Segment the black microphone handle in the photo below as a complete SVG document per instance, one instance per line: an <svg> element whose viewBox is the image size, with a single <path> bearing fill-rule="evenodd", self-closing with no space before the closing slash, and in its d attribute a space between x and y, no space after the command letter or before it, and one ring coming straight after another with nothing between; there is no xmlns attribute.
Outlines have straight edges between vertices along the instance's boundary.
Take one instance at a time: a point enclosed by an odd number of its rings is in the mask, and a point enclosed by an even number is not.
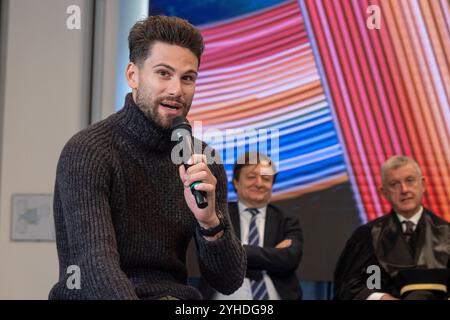
<svg viewBox="0 0 450 320"><path fill-rule="evenodd" d="M195 186L200 183L202 182L198 181L194 181L189 187L195 199L195 201L200 209L205 209L208 205L208 201L206 198L206 192L198 190L195 189ZM183 141L189 152L189 157L184 157L185 163L187 162L189 158L191 158L194 151L191 136L185 136L181 139L186 139L186 141ZM185 169L189 168L189 165L185 164L184 167Z"/></svg>
<svg viewBox="0 0 450 320"><path fill-rule="evenodd" d="M195 181L190 185L190 189L196 201L197 206L202 209L206 208L208 205L207 199L206 192L194 189L196 185L202 183L199 181ZM187 165L186 165L185 166L186 171L188 167Z"/></svg>
<svg viewBox="0 0 450 320"><path fill-rule="evenodd" d="M184 117L180 116L173 119L172 124L172 129L179 143L183 143L183 160L186 171L189 167L187 164L188 159L191 158L194 153L193 143L192 138L192 131L190 125ZM206 192L197 190L196 191L195 186L202 182L197 181L190 184L190 189L195 199L197 206L202 209L207 207L208 205L206 196ZM188 151L185 154L184 151Z"/></svg>
<svg viewBox="0 0 450 320"><path fill-rule="evenodd" d="M206 196L206 192L194 189L194 186L201 182L194 182L190 187L192 194L193 194L196 201L198 207L202 209L206 208L208 205L207 199Z"/></svg>

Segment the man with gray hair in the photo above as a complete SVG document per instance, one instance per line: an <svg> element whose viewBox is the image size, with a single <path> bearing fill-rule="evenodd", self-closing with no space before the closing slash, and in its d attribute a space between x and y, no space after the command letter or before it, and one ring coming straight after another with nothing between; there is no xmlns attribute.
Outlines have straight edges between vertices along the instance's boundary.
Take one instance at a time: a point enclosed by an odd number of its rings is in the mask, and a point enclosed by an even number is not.
<svg viewBox="0 0 450 320"><path fill-rule="evenodd" d="M381 172L382 185L379 190L391 205L392 209L390 213L358 228L349 240L339 260L335 273L335 299L344 299L392 300L405 299L441 299L448 296L450 259L450 224L438 217L430 211L422 206L422 201L425 190L424 180L419 165L412 159L405 156L393 156L382 165Z"/></svg>

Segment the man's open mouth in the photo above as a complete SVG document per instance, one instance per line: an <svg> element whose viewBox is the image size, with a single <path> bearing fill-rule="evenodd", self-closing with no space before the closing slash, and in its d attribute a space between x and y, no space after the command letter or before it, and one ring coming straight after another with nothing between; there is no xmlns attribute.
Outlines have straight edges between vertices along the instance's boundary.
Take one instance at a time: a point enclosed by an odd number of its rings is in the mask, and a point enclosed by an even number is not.
<svg viewBox="0 0 450 320"><path fill-rule="evenodd" d="M174 110L176 110L180 109L180 106L178 104L174 103L173 104L171 103L165 103L161 102L160 105L167 108Z"/></svg>

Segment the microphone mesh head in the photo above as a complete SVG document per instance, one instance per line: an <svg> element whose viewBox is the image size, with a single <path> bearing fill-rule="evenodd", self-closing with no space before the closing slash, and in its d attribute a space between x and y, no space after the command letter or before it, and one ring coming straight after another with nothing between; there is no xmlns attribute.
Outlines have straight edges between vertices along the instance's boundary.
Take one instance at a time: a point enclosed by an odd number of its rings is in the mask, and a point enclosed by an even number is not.
<svg viewBox="0 0 450 320"><path fill-rule="evenodd" d="M172 121L172 125L171 126L172 130L183 129L185 129L189 131L190 132L192 131L191 126L187 120L184 116L177 116L179 117L175 117Z"/></svg>

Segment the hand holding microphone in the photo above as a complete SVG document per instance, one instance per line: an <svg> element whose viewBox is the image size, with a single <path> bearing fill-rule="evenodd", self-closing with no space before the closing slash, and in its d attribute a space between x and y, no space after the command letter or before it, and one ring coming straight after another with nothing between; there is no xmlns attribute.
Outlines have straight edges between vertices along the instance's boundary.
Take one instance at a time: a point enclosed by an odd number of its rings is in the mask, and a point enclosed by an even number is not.
<svg viewBox="0 0 450 320"><path fill-rule="evenodd" d="M194 155L194 151L192 137L192 130L190 125L184 117L180 116L173 119L172 126L173 134L175 134L177 138L178 143L182 143L182 149L183 155L182 155L184 167L185 171L189 169L189 165L199 162L198 158L193 157ZM196 186L200 184L200 181L195 181L188 185L195 199L197 206L202 209L207 207L208 203L206 197L206 193L202 191L196 189Z"/></svg>
<svg viewBox="0 0 450 320"><path fill-rule="evenodd" d="M172 123L173 136L177 136L177 141L182 144L183 158L183 165L180 165L179 170L180 177L185 187L184 194L186 201L189 207L194 214L200 226L205 229L210 229L218 226L221 222L215 211L215 193L217 180L208 167L206 156L199 154L194 154L192 131L191 127L184 117L175 117Z"/></svg>

